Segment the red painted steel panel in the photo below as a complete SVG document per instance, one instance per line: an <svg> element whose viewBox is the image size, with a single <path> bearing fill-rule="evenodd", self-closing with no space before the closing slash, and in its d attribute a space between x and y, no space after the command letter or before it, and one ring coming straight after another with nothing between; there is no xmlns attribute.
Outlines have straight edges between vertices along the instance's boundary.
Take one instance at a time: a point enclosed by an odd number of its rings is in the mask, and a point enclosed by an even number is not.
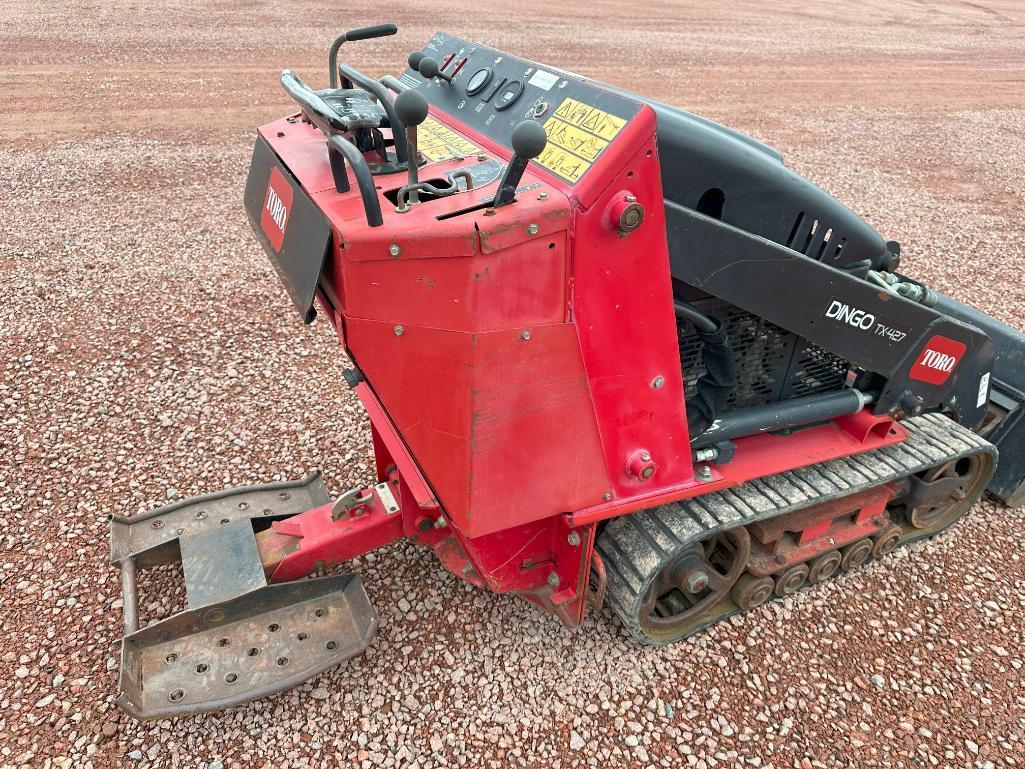
<svg viewBox="0 0 1025 769"><path fill-rule="evenodd" d="M347 325L349 347L455 525L470 538L596 503L607 487L592 406L573 328L569 323L474 334L408 325L399 336L391 323L350 319Z"/></svg>
<svg viewBox="0 0 1025 769"><path fill-rule="evenodd" d="M573 282L572 314L578 331L615 497L626 497L679 485L693 476L690 455L664 218L663 198L654 135L654 113L645 107L627 127L615 144L606 151L606 159L619 158L618 173L589 210L578 213L572 246ZM644 221L638 229L622 238L606 210L630 194L645 208ZM658 470L645 481L627 472L628 458L639 449L649 453ZM652 386L658 376L662 378L662 387Z"/></svg>

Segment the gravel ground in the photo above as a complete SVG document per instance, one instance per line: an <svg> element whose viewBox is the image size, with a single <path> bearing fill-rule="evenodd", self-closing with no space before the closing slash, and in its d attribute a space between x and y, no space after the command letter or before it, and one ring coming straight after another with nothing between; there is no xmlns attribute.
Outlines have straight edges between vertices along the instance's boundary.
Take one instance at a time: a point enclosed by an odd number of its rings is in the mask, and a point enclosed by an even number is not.
<svg viewBox="0 0 1025 769"><path fill-rule="evenodd" d="M368 655L289 692L224 713L172 722L135 723L113 708L120 616L119 577L107 567L106 514L137 512L182 496L324 469L333 492L371 478L367 419L340 380L344 359L325 325L299 326L245 221L240 198L255 126L290 109L275 76L285 65L320 83L326 43L339 28L382 21L382 12L363 1L336 21L319 6L197 2L40 4L14 1L0 13L0 161L4 170L0 238L0 596L0 763L4 767L282 767L385 766L1008 767L1025 765L1025 568L1018 543L1024 515L986 498L952 531L852 574L721 625L693 640L662 650L638 648L606 611L571 633L524 602L476 591L442 570L431 553L396 544L355 563L381 616L382 628ZM618 2L573 0L530 13L461 2L406 4L390 17L403 29L398 37L348 46L342 52L374 74L393 71L434 29L445 29L635 88L731 124L783 149L788 161L902 244L910 273L1024 330L1025 10L1016 1L820 3L657 4L641 13ZM146 617L162 618L183 604L181 586L169 574L144 580Z"/></svg>

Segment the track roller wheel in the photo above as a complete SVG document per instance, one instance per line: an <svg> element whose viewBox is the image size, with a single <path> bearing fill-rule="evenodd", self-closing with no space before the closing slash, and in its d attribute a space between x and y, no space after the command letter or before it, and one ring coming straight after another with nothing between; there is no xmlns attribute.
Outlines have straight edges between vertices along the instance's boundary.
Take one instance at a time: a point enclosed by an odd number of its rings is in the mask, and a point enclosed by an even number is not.
<svg viewBox="0 0 1025 769"><path fill-rule="evenodd" d="M813 584L822 582L830 578L840 567L842 558L839 552L834 550L824 553L813 560L810 565L807 580Z"/></svg>
<svg viewBox="0 0 1025 769"><path fill-rule="evenodd" d="M750 551L750 537L745 527L737 527L693 542L690 520L667 506L616 519L607 526L596 544L607 572L607 600L634 637L647 644L660 645L679 640L702 628L719 614L718 605L730 595L730 591L746 567Z"/></svg>
<svg viewBox="0 0 1025 769"><path fill-rule="evenodd" d="M803 586L808 576L809 570L807 564L798 564L787 569L776 577L774 591L777 596L784 597L794 593Z"/></svg>
<svg viewBox="0 0 1025 769"><path fill-rule="evenodd" d="M842 555L840 566L842 571L848 572L862 565L872 556L873 550L873 542L869 537L850 544L844 547L840 551Z"/></svg>
<svg viewBox="0 0 1025 769"><path fill-rule="evenodd" d="M732 589L730 595L736 605L745 611L755 608L763 603L771 597L774 587L773 578L766 576L760 577L747 573L740 577Z"/></svg>
<svg viewBox="0 0 1025 769"><path fill-rule="evenodd" d="M902 536L902 529L896 525L892 525L879 534L874 537L874 542L872 554L875 559L879 559L891 553L898 545Z"/></svg>

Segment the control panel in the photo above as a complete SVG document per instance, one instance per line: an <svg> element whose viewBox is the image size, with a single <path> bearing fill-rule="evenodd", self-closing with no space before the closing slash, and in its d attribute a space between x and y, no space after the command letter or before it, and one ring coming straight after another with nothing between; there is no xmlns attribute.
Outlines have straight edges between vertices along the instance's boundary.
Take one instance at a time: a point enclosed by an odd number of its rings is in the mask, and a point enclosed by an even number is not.
<svg viewBox="0 0 1025 769"><path fill-rule="evenodd" d="M533 162L575 186L640 109L640 103L610 92L576 76L542 66L498 50L439 32L429 41L416 61L428 56L430 65L407 69L401 78L402 83L421 92L431 105L506 147L512 147L513 128L526 119L541 123L549 141ZM421 152L431 161L468 155L480 149L434 120L422 124Z"/></svg>

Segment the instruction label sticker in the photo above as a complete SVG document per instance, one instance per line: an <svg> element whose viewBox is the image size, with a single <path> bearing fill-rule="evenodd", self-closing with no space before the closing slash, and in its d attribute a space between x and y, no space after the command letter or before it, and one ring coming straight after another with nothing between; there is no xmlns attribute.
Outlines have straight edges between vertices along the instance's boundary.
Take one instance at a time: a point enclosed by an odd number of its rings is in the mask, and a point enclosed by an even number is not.
<svg viewBox="0 0 1025 769"><path fill-rule="evenodd" d="M626 124L626 120L574 99L566 98L544 125L549 144L535 162L571 183L576 183Z"/></svg>
<svg viewBox="0 0 1025 769"><path fill-rule="evenodd" d="M478 146L460 136L429 116L418 128L417 147L418 151L431 162L465 157L476 154L481 151Z"/></svg>

